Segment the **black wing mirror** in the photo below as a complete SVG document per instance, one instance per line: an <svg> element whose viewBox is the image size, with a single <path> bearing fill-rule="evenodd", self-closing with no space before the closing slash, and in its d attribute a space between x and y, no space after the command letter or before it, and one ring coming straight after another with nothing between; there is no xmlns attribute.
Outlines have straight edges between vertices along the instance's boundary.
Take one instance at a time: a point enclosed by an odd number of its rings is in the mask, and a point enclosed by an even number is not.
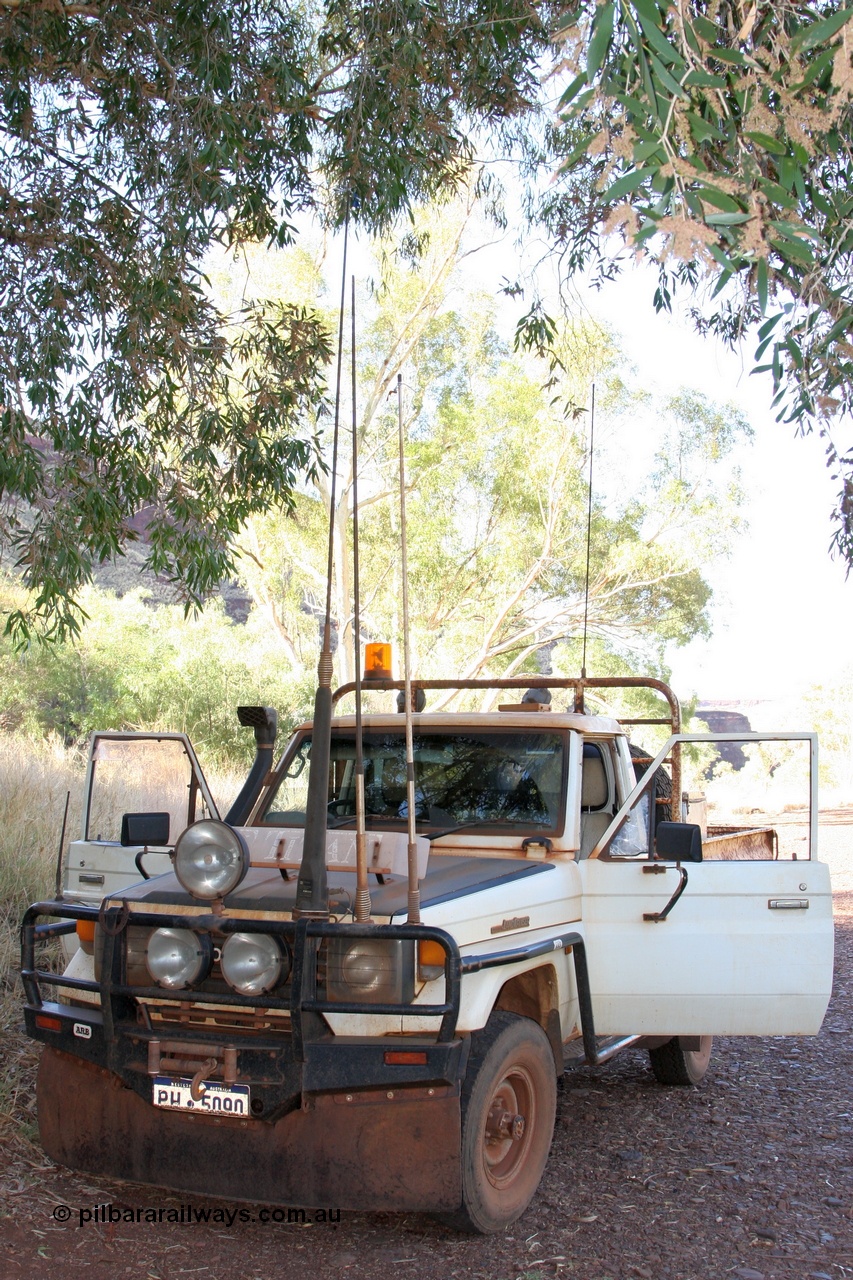
<svg viewBox="0 0 853 1280"><path fill-rule="evenodd" d="M656 831L656 858L665 860L685 862L699 862L703 861L701 828L695 824L675 822L659 822Z"/></svg>
<svg viewBox="0 0 853 1280"><path fill-rule="evenodd" d="M123 847L132 846L165 846L169 844L170 826L170 814L166 812L153 812L151 813L125 813L122 818L120 842Z"/></svg>

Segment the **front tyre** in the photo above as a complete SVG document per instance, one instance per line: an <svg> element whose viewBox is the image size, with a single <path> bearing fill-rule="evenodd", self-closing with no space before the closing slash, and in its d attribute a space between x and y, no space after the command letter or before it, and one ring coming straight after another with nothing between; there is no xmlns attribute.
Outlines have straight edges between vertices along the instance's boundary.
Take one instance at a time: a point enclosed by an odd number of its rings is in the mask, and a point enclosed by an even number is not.
<svg viewBox="0 0 853 1280"><path fill-rule="evenodd" d="M462 1169L463 1203L459 1211L442 1219L458 1230L484 1234L501 1230L524 1213L538 1186L549 1154L556 1112L556 1076L553 1055L545 1033L537 1023L511 1013L493 1013L485 1029L473 1036L472 1049L462 1093Z"/></svg>
<svg viewBox="0 0 853 1280"><path fill-rule="evenodd" d="M709 1063L713 1040L713 1036L701 1036L699 1050L687 1050L682 1048L678 1036L657 1048L648 1050L653 1072L657 1080L664 1085L682 1086L697 1085L704 1079Z"/></svg>

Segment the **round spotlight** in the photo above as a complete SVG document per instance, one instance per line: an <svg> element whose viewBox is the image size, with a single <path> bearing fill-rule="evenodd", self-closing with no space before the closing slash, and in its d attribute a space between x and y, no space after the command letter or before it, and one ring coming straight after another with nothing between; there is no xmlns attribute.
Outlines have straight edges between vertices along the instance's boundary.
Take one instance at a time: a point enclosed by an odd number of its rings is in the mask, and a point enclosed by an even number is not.
<svg viewBox="0 0 853 1280"><path fill-rule="evenodd" d="M271 991L289 973L289 961L277 938L271 935L244 933L231 934L222 947L220 955L220 965L223 976L230 986L243 995L258 995Z"/></svg>
<svg viewBox="0 0 853 1280"><path fill-rule="evenodd" d="M174 869L179 882L193 897L210 901L226 896L243 880L249 865L249 853L243 838L232 828L223 822L212 819L205 819L193 824L182 833L175 846Z"/></svg>
<svg viewBox="0 0 853 1280"><path fill-rule="evenodd" d="M212 963L212 945L208 936L196 934L192 930L172 928L161 928L152 932L146 944L145 960L148 971L158 985L173 990L187 988L207 976Z"/></svg>

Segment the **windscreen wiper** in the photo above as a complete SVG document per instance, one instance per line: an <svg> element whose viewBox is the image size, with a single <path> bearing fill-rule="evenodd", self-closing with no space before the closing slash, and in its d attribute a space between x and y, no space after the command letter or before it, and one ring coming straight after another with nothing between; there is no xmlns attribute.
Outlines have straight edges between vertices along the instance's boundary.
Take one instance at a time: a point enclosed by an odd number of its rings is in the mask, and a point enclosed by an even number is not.
<svg viewBox="0 0 853 1280"><path fill-rule="evenodd" d="M438 831L429 833L420 833L431 842L451 834L474 827L489 825L495 820L481 819L471 820Z"/></svg>
<svg viewBox="0 0 853 1280"><path fill-rule="evenodd" d="M492 819L481 818L470 820L435 831L416 830L418 835L431 842L461 831L477 827L487 827L500 824L502 819ZM373 822L390 822L405 823L405 816L387 815L368 815L365 821L368 830ZM356 821L353 815L328 824L328 829L338 829ZM531 822L530 826L544 826L548 824Z"/></svg>
<svg viewBox="0 0 853 1280"><path fill-rule="evenodd" d="M405 823L405 818L398 815L379 814L377 815L366 815L365 821L366 829L370 827L371 823L394 821L392 822ZM333 822L327 822L327 830L339 829L357 821L355 815L350 815Z"/></svg>

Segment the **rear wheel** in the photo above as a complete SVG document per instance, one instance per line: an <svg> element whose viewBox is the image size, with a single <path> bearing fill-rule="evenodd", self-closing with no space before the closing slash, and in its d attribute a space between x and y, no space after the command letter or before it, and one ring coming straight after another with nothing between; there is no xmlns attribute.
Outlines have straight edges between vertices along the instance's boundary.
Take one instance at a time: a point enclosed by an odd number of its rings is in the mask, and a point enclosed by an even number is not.
<svg viewBox="0 0 853 1280"><path fill-rule="evenodd" d="M556 1106L556 1077L552 1050L541 1027L529 1019L503 1012L494 1014L483 1031L475 1035L462 1095L462 1166L463 1204L459 1211L442 1219L460 1231L492 1233L514 1221L524 1212L537 1189L548 1158L553 1131Z"/></svg>
<svg viewBox="0 0 853 1280"><path fill-rule="evenodd" d="M653 1072L659 1082L666 1085L680 1086L697 1085L704 1079L709 1063L713 1040L713 1036L701 1036L700 1047L694 1050L689 1050L682 1048L679 1038L675 1037L659 1047L648 1051Z"/></svg>

